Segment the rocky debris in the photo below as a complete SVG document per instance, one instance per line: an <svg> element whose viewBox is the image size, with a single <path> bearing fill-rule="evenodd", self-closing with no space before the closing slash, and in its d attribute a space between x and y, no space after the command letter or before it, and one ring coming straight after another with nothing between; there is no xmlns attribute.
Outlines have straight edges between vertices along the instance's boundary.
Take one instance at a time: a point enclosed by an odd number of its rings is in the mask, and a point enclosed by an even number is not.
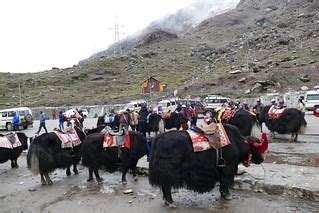
<svg viewBox="0 0 319 213"><path fill-rule="evenodd" d="M310 81L309 77L307 76L309 75L304 75L299 78L299 79L303 82L305 83Z"/></svg>
<svg viewBox="0 0 319 213"><path fill-rule="evenodd" d="M133 193L133 189L128 189L123 192L125 194L129 194Z"/></svg>
<svg viewBox="0 0 319 213"><path fill-rule="evenodd" d="M237 70L229 72L231 74L239 74L243 72L240 70Z"/></svg>
<svg viewBox="0 0 319 213"><path fill-rule="evenodd" d="M302 91L306 91L310 89L306 86L303 86L300 88Z"/></svg>
<svg viewBox="0 0 319 213"><path fill-rule="evenodd" d="M251 92L251 90L249 89L245 91L245 94L250 94Z"/></svg>
<svg viewBox="0 0 319 213"><path fill-rule="evenodd" d="M137 47L139 47L144 46L149 44L158 42L163 41L168 41L173 39L177 39L178 38L177 34L171 33L164 30L158 29L159 30L155 30L147 34L140 40L139 41Z"/></svg>
<svg viewBox="0 0 319 213"><path fill-rule="evenodd" d="M269 25L271 23L269 19L267 18L262 18L258 20L257 19L256 24L257 26L262 27Z"/></svg>
<svg viewBox="0 0 319 213"><path fill-rule="evenodd" d="M145 53L141 55L142 57L147 58L153 58L151 57L155 56L159 54L155 52L150 51L152 52Z"/></svg>
<svg viewBox="0 0 319 213"><path fill-rule="evenodd" d="M238 80L240 83L245 83L247 79L244 77Z"/></svg>
<svg viewBox="0 0 319 213"><path fill-rule="evenodd" d="M254 92L258 93L262 91L263 89L263 85L260 83L255 83L251 89L252 92Z"/></svg>
<svg viewBox="0 0 319 213"><path fill-rule="evenodd" d="M30 85L34 85L36 82L33 78L29 78L25 80L26 83Z"/></svg>

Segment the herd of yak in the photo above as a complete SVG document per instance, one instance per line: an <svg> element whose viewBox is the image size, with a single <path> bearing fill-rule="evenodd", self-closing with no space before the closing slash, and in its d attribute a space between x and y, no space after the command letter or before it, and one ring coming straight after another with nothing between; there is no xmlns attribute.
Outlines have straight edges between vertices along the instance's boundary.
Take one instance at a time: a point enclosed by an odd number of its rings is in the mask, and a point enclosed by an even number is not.
<svg viewBox="0 0 319 213"><path fill-rule="evenodd" d="M147 144L151 142L151 147L149 167L149 181L151 185L161 188L165 203L172 207L175 207L170 190L182 187L202 193L212 190L217 182L221 183L219 188L222 198L231 199L229 188L232 184L237 171L238 164L242 163L247 166L251 163L259 164L263 162L262 154L269 147L265 134L261 134L261 125L264 121L269 130L281 134L291 133L297 137L298 133L306 126L306 122L301 112L295 109L287 109L280 118L273 120L268 119L267 113L262 113L259 118L244 110L238 111L228 122L223 125L231 144L222 148L224 164L219 166L218 157L218 150L212 149L201 152L194 152L191 139L187 132L178 130L181 122L177 114L173 114L170 121L164 121L166 130L175 126L177 129L158 134L149 142L144 135L135 131L129 131L131 145L129 149L125 147L121 148L115 147L103 148L104 139L103 126L85 132L78 127L74 127L82 143L72 148L61 148L61 142L57 135L52 132L43 134L33 138L28 150L27 159L28 168L35 174L40 174L42 185L53 183L48 174L58 168L66 170L66 175L71 175L70 168L73 164L73 173L78 174L77 165L82 159L82 165L88 167L89 175L88 181L94 181L93 174L99 183L103 180L99 175L99 169L104 168L107 172L122 171L122 183L126 184L126 173L131 169L136 178L136 168L138 160L147 154ZM18 167L17 160L23 150L28 148L28 137L22 132L16 132L22 145L13 149L0 148L0 164L10 160L12 168Z"/></svg>

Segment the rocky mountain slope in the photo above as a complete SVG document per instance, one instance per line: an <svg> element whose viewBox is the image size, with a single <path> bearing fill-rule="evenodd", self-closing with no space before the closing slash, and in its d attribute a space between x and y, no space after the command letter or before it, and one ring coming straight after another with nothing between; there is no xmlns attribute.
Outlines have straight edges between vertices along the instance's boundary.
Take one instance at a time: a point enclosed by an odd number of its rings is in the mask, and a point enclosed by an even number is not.
<svg viewBox="0 0 319 213"><path fill-rule="evenodd" d="M163 29L156 29L141 37L134 45L131 52L124 55L111 57L102 56L89 62L65 69L55 69L38 73L20 74L0 73L0 106L14 106L18 104L18 88L20 83L23 105L32 106L37 106L41 105L50 106L90 104L105 104L123 102L133 99L150 97L141 95L141 82L151 75L168 85L168 92L161 94L155 94L153 98L161 98L172 95L174 90L178 90L180 96L202 97L208 94L220 94L236 98L246 96L254 97L267 92L280 92L292 90L300 90L301 86L306 86L310 89L319 84L319 1L315 0L241 0L236 9L205 20L195 27L189 29L184 34L168 32Z"/></svg>

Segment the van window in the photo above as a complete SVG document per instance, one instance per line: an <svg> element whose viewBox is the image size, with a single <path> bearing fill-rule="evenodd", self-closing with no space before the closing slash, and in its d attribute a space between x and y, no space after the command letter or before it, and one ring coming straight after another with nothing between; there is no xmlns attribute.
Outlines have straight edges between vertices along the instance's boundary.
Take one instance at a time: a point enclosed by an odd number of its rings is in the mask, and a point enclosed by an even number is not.
<svg viewBox="0 0 319 213"><path fill-rule="evenodd" d="M311 94L307 95L307 101L314 100L319 100L319 94Z"/></svg>
<svg viewBox="0 0 319 213"><path fill-rule="evenodd" d="M10 111L9 113L8 111L8 117L13 117L14 115L14 111Z"/></svg>
<svg viewBox="0 0 319 213"><path fill-rule="evenodd" d="M167 107L171 106L170 105L170 103L167 103Z"/></svg>
<svg viewBox="0 0 319 213"><path fill-rule="evenodd" d="M2 117L7 117L7 115L8 113L6 112L2 112Z"/></svg>
<svg viewBox="0 0 319 213"><path fill-rule="evenodd" d="M175 102L171 102L172 107L173 106L177 104Z"/></svg>

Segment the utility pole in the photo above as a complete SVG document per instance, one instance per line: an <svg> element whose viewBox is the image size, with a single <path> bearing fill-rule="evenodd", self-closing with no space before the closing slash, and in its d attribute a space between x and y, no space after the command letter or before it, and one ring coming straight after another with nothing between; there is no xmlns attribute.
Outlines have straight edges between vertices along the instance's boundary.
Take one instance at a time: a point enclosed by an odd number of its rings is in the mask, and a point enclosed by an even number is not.
<svg viewBox="0 0 319 213"><path fill-rule="evenodd" d="M152 92L153 86L151 84L151 78L149 68L148 71L148 75L149 87L150 91L149 89L150 93L149 91L150 97L150 104L152 104Z"/></svg>
<svg viewBox="0 0 319 213"><path fill-rule="evenodd" d="M20 82L18 86L19 86L19 107L21 107L21 93Z"/></svg>
<svg viewBox="0 0 319 213"><path fill-rule="evenodd" d="M118 20L118 18L119 17L115 16L115 22L114 27L110 27L109 30L114 30L114 43L118 42L120 39L120 35L121 33L124 34L126 33L122 32L121 31L120 28L124 28L123 24L121 27ZM122 54L122 49L120 45L120 51L121 51L120 53ZM113 54L115 55L116 50L114 48L114 50Z"/></svg>

